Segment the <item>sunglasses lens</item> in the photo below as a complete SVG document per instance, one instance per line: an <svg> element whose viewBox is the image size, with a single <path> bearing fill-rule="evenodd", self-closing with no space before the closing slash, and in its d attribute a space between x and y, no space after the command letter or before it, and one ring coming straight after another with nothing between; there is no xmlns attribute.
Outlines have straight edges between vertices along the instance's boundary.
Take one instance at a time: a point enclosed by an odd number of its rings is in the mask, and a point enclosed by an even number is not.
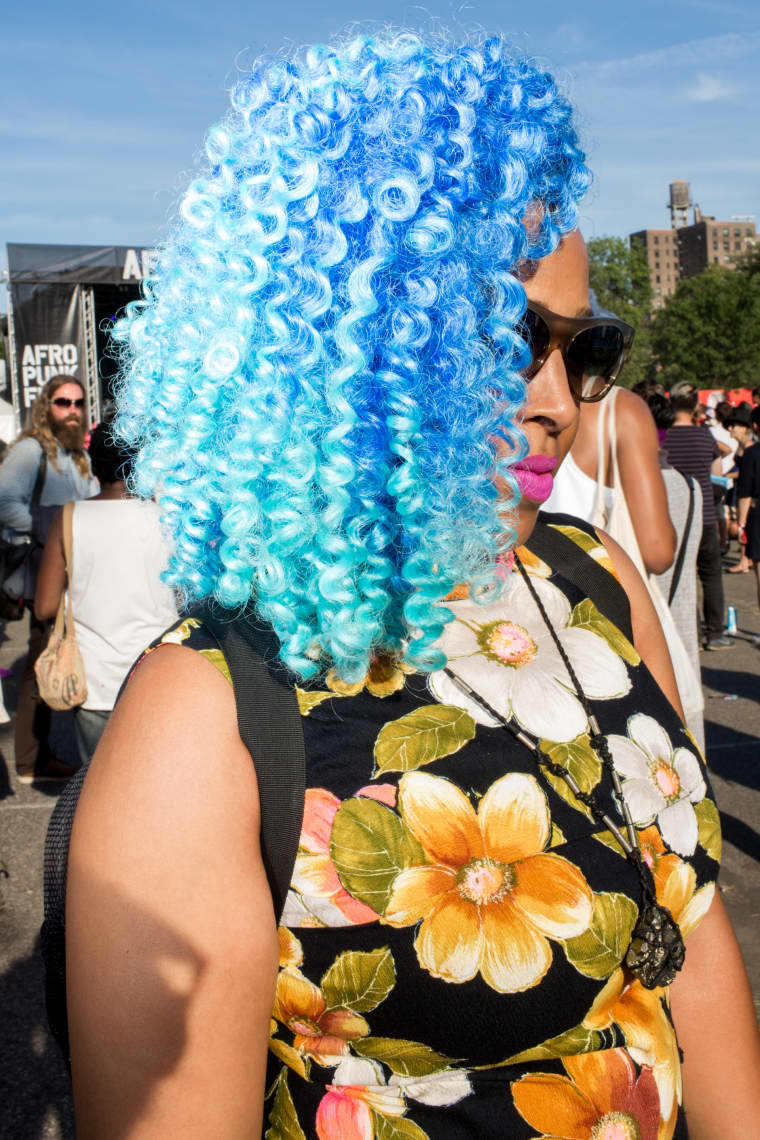
<svg viewBox="0 0 760 1140"><path fill-rule="evenodd" d="M609 384L624 352L624 340L622 332L613 325L600 325L582 331L573 338L566 355L566 364L569 381L576 396L582 399L589 400L599 396Z"/></svg>
<svg viewBox="0 0 760 1140"><path fill-rule="evenodd" d="M543 317L535 311L528 309L516 331L527 342L531 352L531 362L524 374L529 378L535 375L539 367L539 362L545 354L550 342L550 330Z"/></svg>

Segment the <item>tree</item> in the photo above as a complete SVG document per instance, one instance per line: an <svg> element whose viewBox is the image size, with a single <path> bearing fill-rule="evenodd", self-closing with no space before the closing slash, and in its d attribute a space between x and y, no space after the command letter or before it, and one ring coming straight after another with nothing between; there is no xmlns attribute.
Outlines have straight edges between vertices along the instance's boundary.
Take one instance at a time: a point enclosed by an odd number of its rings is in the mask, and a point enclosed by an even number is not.
<svg viewBox="0 0 760 1140"><path fill-rule="evenodd" d="M686 379L701 388L728 388L757 385L760 375L760 275L711 266L699 275L679 281L676 291L655 317L652 329L652 347L667 384Z"/></svg>
<svg viewBox="0 0 760 1140"><path fill-rule="evenodd" d="M590 286L600 306L633 326L635 333L633 348L621 376L620 384L629 388L647 378L651 371L650 317L652 296L649 269L645 251L640 245L629 246L624 239L616 237L591 238L587 244L589 259Z"/></svg>

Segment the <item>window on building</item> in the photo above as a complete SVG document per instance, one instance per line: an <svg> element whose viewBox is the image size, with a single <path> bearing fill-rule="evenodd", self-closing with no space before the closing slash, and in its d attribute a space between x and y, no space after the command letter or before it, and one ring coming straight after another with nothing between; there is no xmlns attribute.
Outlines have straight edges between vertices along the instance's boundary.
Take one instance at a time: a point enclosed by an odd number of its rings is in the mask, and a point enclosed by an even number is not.
<svg viewBox="0 0 760 1140"><path fill-rule="evenodd" d="M653 239L654 240L654 244L659 244L659 236L657 235L655 235Z"/></svg>
<svg viewBox="0 0 760 1140"><path fill-rule="evenodd" d="M661 280L661 276L658 274L657 274L655 279L657 284L660 284Z"/></svg>
<svg viewBox="0 0 760 1140"><path fill-rule="evenodd" d="M741 250L742 246L742 244L741 240L736 240L734 243L734 249L737 250Z"/></svg>
<svg viewBox="0 0 760 1140"><path fill-rule="evenodd" d="M752 229L748 226L745 230L745 236L747 237L751 237L752 235Z"/></svg>
<svg viewBox="0 0 760 1140"><path fill-rule="evenodd" d="M728 240L724 240L723 243L723 249L726 250L730 248L730 243Z"/></svg>
<svg viewBox="0 0 760 1140"><path fill-rule="evenodd" d="M725 237L729 236L729 230L728 228L724 228L722 232L723 232L723 236Z"/></svg>

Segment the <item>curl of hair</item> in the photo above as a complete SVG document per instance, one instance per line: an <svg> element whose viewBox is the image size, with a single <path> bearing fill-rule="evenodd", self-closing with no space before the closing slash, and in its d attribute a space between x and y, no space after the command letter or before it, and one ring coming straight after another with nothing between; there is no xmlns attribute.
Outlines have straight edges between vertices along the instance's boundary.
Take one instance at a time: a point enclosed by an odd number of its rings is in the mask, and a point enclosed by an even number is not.
<svg viewBox="0 0 760 1140"><path fill-rule="evenodd" d="M527 348L518 331L526 302L518 266L546 256L577 223L576 203L591 181L566 103L553 79L498 38L453 45L391 30L257 61L231 92L232 111L206 138L207 168L188 188L153 275L114 332L122 360L115 431L135 451L134 490L161 502L174 550L166 580L190 601L209 597L233 610L254 599L257 615L274 625L283 662L302 678L332 666L346 680L362 679L374 654L391 653L420 669L438 668L443 658L435 644L451 614L442 601L457 583L498 586L495 558L513 531L517 489L508 469L526 450L518 425ZM494 475L503 477L511 494L499 501Z"/></svg>

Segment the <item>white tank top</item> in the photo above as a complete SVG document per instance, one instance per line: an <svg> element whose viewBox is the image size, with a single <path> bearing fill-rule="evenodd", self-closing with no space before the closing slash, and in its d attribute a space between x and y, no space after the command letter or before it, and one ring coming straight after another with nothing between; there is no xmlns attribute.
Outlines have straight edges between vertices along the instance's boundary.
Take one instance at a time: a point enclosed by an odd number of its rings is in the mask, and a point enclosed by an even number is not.
<svg viewBox="0 0 760 1140"><path fill-rule="evenodd" d="M158 508L154 503L133 499L76 502L73 514L73 574L71 589L77 639L83 661L88 689L84 709L112 710L120 687L129 669L144 649L178 617L173 592L160 581L159 575L168 563L169 549L160 532Z"/></svg>
<svg viewBox="0 0 760 1140"><path fill-rule="evenodd" d="M597 481L584 473L572 458L572 454L568 453L555 478L552 494L541 508L546 511L574 515L590 523L593 521L597 491ZM615 494L613 489L605 486L603 490L606 510L610 510L614 503Z"/></svg>

